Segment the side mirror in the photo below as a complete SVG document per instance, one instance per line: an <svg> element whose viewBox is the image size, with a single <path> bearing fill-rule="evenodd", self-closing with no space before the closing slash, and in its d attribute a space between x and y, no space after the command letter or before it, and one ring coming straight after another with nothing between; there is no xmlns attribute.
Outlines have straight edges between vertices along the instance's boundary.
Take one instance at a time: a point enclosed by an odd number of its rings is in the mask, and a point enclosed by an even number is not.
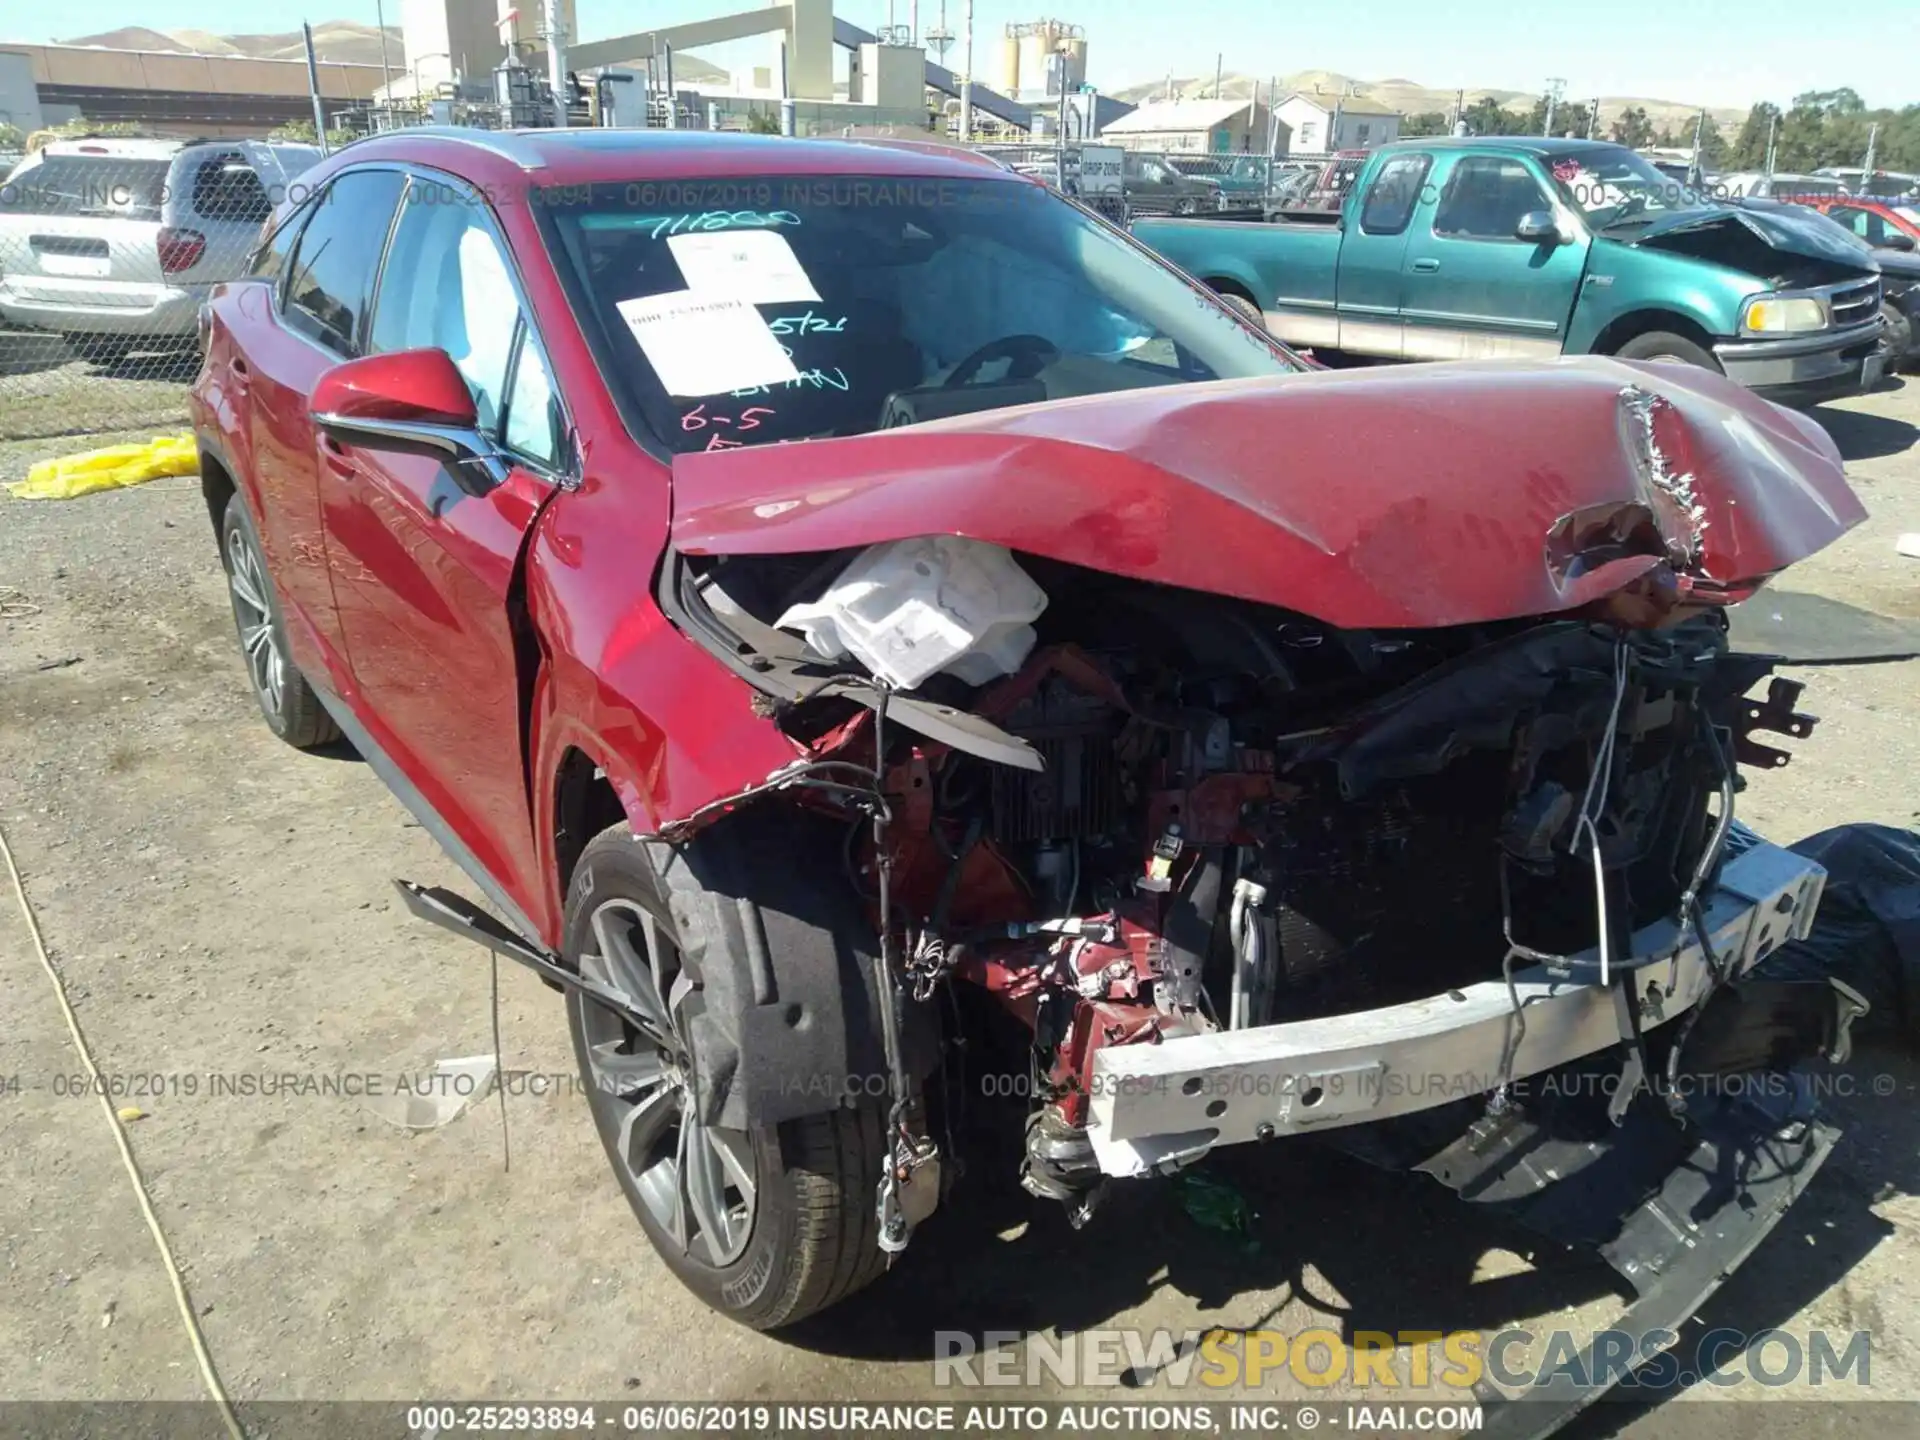
<svg viewBox="0 0 1920 1440"><path fill-rule="evenodd" d="M1521 240L1542 243L1555 243L1560 237L1552 213L1544 209L1523 214L1515 227L1515 237Z"/></svg>
<svg viewBox="0 0 1920 1440"><path fill-rule="evenodd" d="M1912 253L1917 248L1914 236L1904 232L1894 231L1885 234L1881 242L1881 248Z"/></svg>
<svg viewBox="0 0 1920 1440"><path fill-rule="evenodd" d="M342 363L321 374L309 403L314 424L339 441L372 449L424 455L444 461L457 484L466 494L483 495L506 480L509 468L480 429L475 402L464 378L445 350L429 348L368 356Z"/></svg>

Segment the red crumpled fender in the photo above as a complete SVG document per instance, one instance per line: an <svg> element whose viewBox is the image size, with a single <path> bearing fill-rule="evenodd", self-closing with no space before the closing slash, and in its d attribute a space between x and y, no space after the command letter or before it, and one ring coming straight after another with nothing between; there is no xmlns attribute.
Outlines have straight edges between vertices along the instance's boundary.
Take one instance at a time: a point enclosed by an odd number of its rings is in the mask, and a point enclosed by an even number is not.
<svg viewBox="0 0 1920 1440"><path fill-rule="evenodd" d="M1542 362L1475 362L1387 367L1140 389L972 415L864 436L683 455L674 460L672 542L683 553L734 554L824 551L935 533L963 535L1105 572L1286 607L1343 627L1437 627L1567 611L1602 598L1664 566L1705 598L1732 597L1832 541L1865 517L1832 441L1815 421L1762 400L1717 374L1685 366L1590 357Z"/></svg>

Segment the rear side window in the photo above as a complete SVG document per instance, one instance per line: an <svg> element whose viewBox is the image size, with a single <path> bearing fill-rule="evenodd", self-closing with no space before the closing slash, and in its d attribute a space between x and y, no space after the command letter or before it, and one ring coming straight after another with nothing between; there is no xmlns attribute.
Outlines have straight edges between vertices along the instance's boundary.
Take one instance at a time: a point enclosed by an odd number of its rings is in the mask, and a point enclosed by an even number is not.
<svg viewBox="0 0 1920 1440"><path fill-rule="evenodd" d="M47 156L35 165L22 165L0 187L0 211L22 214L159 221L170 163L163 159L137 159L106 155L60 154Z"/></svg>
<svg viewBox="0 0 1920 1440"><path fill-rule="evenodd" d="M191 208L198 216L211 221L260 225L272 216L273 204L260 177L242 153L234 152L210 157L199 162L193 173L191 192Z"/></svg>
<svg viewBox="0 0 1920 1440"><path fill-rule="evenodd" d="M285 218L265 239L252 256L248 270L249 277L271 281L277 291L288 268L292 253L307 220L317 205L317 200L310 200Z"/></svg>
<svg viewBox="0 0 1920 1440"><path fill-rule="evenodd" d="M1524 164L1512 158L1469 156L1457 161L1442 193L1433 224L1435 234L1484 239L1512 239L1524 214L1549 208L1537 182Z"/></svg>
<svg viewBox="0 0 1920 1440"><path fill-rule="evenodd" d="M1368 191L1360 218L1360 227L1364 233L1390 235L1403 233L1419 198L1430 166L1430 157L1424 154L1398 156L1386 161Z"/></svg>
<svg viewBox="0 0 1920 1440"><path fill-rule="evenodd" d="M378 263L403 184L401 173L384 170L354 170L337 176L322 195L299 238L287 286L284 309L287 325L346 357L355 354L362 320L366 312Z"/></svg>

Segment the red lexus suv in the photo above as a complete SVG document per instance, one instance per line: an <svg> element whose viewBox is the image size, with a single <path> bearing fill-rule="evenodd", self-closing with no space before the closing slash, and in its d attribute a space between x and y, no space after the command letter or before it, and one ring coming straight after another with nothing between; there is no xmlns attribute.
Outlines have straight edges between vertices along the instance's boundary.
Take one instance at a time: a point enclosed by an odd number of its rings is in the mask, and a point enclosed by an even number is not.
<svg viewBox="0 0 1920 1440"><path fill-rule="evenodd" d="M1812 920L1820 867L1736 827L1735 764L1766 755L1752 729L1808 730L1786 694L1746 699L1771 663L1729 645L1724 609L1862 516L1820 427L1703 371L1602 359L1317 372L1127 235L1061 195L972 155L911 147L681 132L419 130L349 145L309 173L312 192L274 217L249 268L208 302L192 412L247 673L266 722L295 748L347 739L470 876L478 901L401 882L413 911L528 965L562 991L593 1116L620 1185L665 1264L718 1310L756 1327L786 1325L873 1280L954 1187L966 1096L1008 1123L1019 1183L1085 1222L1109 1187L1199 1164L1213 1148L1314 1132L1419 1163L1495 1117L1590 1159L1624 1146L1635 1163L1582 1174L1584 1216L1617 1202L1633 1281L1681 1274L1688 1308L1749 1251L1827 1150L1831 1131L1763 1116L1764 1154L1733 1162L1752 1126L1704 1099L1673 1121L1677 1077L1759 1063L1734 1025L1683 1024ZM1612 1073L1616 1125L1528 1106L1521 1089L1568 1066ZM1675 1255L1637 1207L1664 1203L1699 1222ZM1819 986L1776 1003L1820 1012L1786 1034L1830 1033L1834 996ZM1426 1170L1473 1196L1485 1178L1479 1149ZM1739 1173L1711 1203L1661 1189Z"/></svg>

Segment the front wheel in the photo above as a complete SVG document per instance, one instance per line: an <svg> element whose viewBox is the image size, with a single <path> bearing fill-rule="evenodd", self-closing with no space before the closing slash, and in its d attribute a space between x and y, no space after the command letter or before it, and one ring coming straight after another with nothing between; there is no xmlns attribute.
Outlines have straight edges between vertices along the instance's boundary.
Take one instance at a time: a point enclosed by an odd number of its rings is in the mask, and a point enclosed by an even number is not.
<svg viewBox="0 0 1920 1440"><path fill-rule="evenodd" d="M1722 367L1710 351L1682 335L1661 331L1649 331L1632 337L1614 352L1617 358L1632 360L1661 360L1679 362L1722 373Z"/></svg>
<svg viewBox="0 0 1920 1440"><path fill-rule="evenodd" d="M569 890L564 955L582 974L622 990L648 1022L642 1027L570 991L566 1004L576 1057L595 1124L619 1184L655 1251L680 1280L713 1309L755 1329L775 1329L830 1306L868 1284L884 1270L875 1201L885 1150L883 1101L862 1097L861 1104L761 1128L731 1129L703 1121L694 1086L704 982L687 954L713 954L725 937L684 937L676 913L697 925L699 907L669 904L669 892L687 879L670 872L686 863L673 848L641 841L621 823L601 833L584 849Z"/></svg>

